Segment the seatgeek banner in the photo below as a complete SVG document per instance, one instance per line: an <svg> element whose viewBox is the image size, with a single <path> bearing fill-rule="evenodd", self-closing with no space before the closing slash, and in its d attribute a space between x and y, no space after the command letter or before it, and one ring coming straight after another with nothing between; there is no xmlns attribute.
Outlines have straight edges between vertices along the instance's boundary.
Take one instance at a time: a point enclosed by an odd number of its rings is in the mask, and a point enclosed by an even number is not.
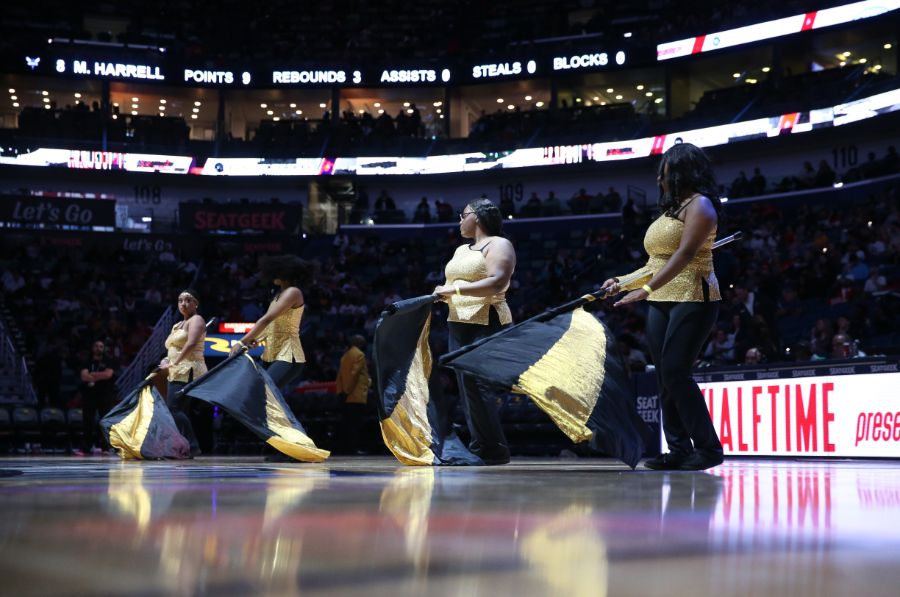
<svg viewBox="0 0 900 597"><path fill-rule="evenodd" d="M894 363L879 366L895 371L888 373L818 375L822 370L808 372L810 376L706 382L699 384L726 455L797 457L900 457L900 373ZM804 373L800 368L789 373Z"/></svg>

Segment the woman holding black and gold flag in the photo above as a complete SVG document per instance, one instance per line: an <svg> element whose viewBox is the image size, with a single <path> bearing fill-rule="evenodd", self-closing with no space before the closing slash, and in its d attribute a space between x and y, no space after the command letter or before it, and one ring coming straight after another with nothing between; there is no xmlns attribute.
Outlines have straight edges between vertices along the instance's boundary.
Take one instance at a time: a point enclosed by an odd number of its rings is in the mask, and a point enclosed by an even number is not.
<svg viewBox="0 0 900 597"><path fill-rule="evenodd" d="M160 369L167 372L168 384L167 405L174 419L179 432L188 440L192 457L200 453L199 445L188 414L189 397L179 393L188 383L198 378L207 372L204 356L204 342L206 334L206 321L198 314L199 301L194 290L186 289L179 294L177 302L178 309L184 320L174 325L165 343L168 354L159 364Z"/></svg>
<svg viewBox="0 0 900 597"><path fill-rule="evenodd" d="M266 312L244 336L232 347L231 354L237 354L242 348L255 346L261 342L265 345L262 359L267 365L267 372L279 389L297 381L303 372L306 361L299 335L300 326L305 306L304 295L300 288L308 283L311 277L311 268L306 262L292 254L264 258L261 263L262 277L266 280L272 282L278 289Z"/></svg>
<svg viewBox="0 0 900 597"><path fill-rule="evenodd" d="M616 307L644 300L649 302L646 336L657 374L665 435L670 452L644 462L648 468L659 470L703 470L723 463L723 450L700 390L692 376L692 366L716 321L721 297L713 267L712 248L716 234L720 204L710 160L700 148L688 143L680 143L666 151L659 165L658 178L662 214L647 230L644 243L649 259L646 265L635 272L638 278L620 287L618 278L608 279L603 286L611 295L625 289L631 291L615 303Z"/></svg>
<svg viewBox="0 0 900 597"><path fill-rule="evenodd" d="M435 288L434 293L449 304L449 350L453 351L494 333L513 321L505 296L516 265L516 255L512 243L501 235L502 217L500 210L489 199L478 199L468 204L460 214L460 230L462 237L472 241L459 247L445 267L446 283ZM488 384L469 375L458 374L457 378L471 436L470 450L486 464L506 464L510 458L510 452L500 423L497 405L498 391Z"/></svg>

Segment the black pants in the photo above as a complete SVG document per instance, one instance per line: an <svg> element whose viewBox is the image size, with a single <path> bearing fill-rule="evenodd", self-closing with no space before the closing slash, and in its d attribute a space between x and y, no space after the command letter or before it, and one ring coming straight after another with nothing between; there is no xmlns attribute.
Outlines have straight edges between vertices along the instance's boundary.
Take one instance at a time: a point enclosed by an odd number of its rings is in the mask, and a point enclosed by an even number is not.
<svg viewBox="0 0 900 597"><path fill-rule="evenodd" d="M85 454L89 454L96 441L97 446L103 449L107 447L102 434L100 431L100 427L95 419L104 417L112 409L113 396L107 392L103 392L97 393L86 390L83 394L82 414L83 418L82 423L82 450Z"/></svg>
<svg viewBox="0 0 900 597"><path fill-rule="evenodd" d="M488 463L509 462L510 452L500 421L498 409L498 404L506 392L469 375L457 373L457 380L468 427L471 435L470 450ZM453 322L448 322L449 331L448 348L452 351L495 333L504 327L500 322L496 311L492 306L490 310L489 325L483 325Z"/></svg>
<svg viewBox="0 0 900 597"><path fill-rule="evenodd" d="M286 387L297 382L302 375L305 368L305 363L301 363L281 361L273 361L267 365L266 370L283 395Z"/></svg>
<svg viewBox="0 0 900 597"><path fill-rule="evenodd" d="M190 399L188 396L178 393L188 384L185 382L169 382L166 403L172 415L178 430L189 442L190 450L192 455L197 455L200 451L198 441L188 414Z"/></svg>
<svg viewBox="0 0 900 597"><path fill-rule="evenodd" d="M703 345L715 324L719 308L718 302L660 302L650 301L647 323L647 341L656 370L663 420L663 428L670 452L686 455L696 450L705 455L721 455L723 451L701 392L692 375L692 367Z"/></svg>

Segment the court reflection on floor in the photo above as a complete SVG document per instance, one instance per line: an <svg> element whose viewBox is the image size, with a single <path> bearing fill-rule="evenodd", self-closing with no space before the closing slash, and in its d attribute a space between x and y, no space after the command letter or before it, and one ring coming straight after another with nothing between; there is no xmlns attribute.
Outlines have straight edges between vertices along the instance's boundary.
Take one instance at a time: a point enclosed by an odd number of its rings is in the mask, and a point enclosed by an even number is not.
<svg viewBox="0 0 900 597"><path fill-rule="evenodd" d="M228 460L175 465L163 463L97 463L91 467L57 466L44 479L41 466L31 461L18 477L0 478L0 550L0 573L17 595L63 592L165 593L190 594L199 592L356 595L379 593L406 595L464 593L492 596L666 594L676 582L690 582L695 594L767 591L874 594L900 582L900 531L892 522L900 513L900 466L895 463L794 463L755 460L730 463L710 473L626 472L612 465L530 461L495 470L450 469L399 467L390 460L344 460L318 464L275 466L252 461ZM865 576L845 572L848 566L866 567ZM18 464L4 461L0 468L10 470Z"/></svg>

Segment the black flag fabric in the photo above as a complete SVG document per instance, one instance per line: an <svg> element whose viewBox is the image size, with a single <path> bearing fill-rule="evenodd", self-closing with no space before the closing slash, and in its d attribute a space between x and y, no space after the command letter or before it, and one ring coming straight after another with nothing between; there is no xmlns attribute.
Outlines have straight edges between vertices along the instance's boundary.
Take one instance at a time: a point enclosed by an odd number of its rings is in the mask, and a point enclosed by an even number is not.
<svg viewBox="0 0 900 597"><path fill-rule="evenodd" d="M649 430L637 411L634 391L608 328L579 306L569 309L557 308L443 357L440 363L460 372L475 376L531 398L574 443L589 441L594 449L616 457L634 468L642 456Z"/></svg>
<svg viewBox="0 0 900 597"><path fill-rule="evenodd" d="M122 459L185 459L190 457L189 441L180 434L174 420L163 399L152 385L154 372L101 419L100 426L108 444L117 450Z"/></svg>
<svg viewBox="0 0 900 597"><path fill-rule="evenodd" d="M220 407L277 450L296 460L307 462L322 462L331 454L327 451L317 448L294 415L270 377L249 355L244 352L227 359L203 376L187 385L181 392L187 395Z"/></svg>
<svg viewBox="0 0 900 597"><path fill-rule="evenodd" d="M469 451L451 429L450 406L431 382L433 362L428 340L434 296L428 295L391 304L381 315L375 331L374 354L378 394L377 406L382 434L385 444L402 464L423 466L438 465L483 465L482 460Z"/></svg>

